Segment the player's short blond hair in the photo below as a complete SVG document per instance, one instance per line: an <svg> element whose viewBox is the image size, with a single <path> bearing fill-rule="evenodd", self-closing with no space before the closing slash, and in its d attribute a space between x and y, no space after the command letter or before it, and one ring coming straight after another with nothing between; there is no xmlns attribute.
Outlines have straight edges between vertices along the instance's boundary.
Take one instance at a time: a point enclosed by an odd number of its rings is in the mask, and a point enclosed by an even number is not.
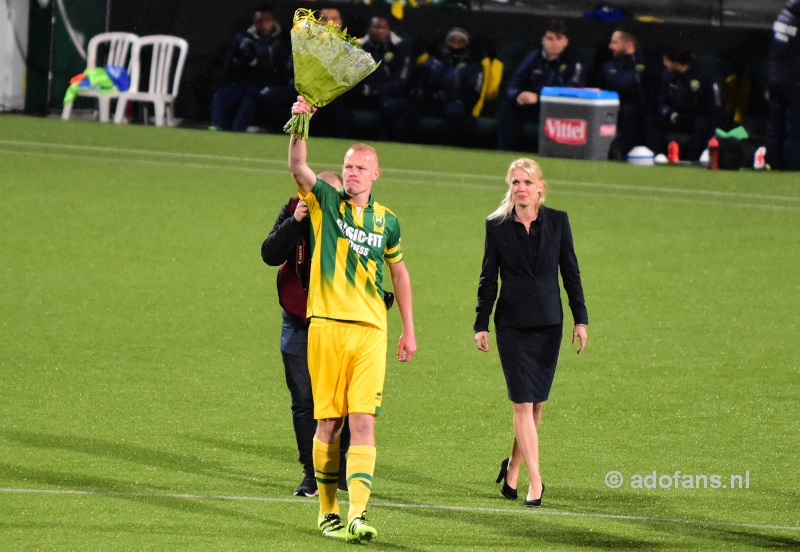
<svg viewBox="0 0 800 552"><path fill-rule="evenodd" d="M378 155L375 149L367 144L363 143L356 143L351 146L345 156L351 151L358 151L371 153L374 157L376 162L376 167L379 166L379 160Z"/></svg>

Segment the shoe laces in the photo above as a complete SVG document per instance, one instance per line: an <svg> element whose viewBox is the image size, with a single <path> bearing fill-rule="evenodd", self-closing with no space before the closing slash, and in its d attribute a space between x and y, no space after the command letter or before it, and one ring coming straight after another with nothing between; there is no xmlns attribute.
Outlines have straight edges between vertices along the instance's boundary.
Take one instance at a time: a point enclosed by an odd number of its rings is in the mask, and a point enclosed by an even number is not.
<svg viewBox="0 0 800 552"><path fill-rule="evenodd" d="M320 523L320 528L326 531L333 531L338 530L344 527L341 521L340 515L335 513L326 513L323 519Z"/></svg>
<svg viewBox="0 0 800 552"><path fill-rule="evenodd" d="M348 525L348 529L352 532L357 526L363 524L367 524L366 516L366 512L362 512L362 514L355 517L351 520Z"/></svg>

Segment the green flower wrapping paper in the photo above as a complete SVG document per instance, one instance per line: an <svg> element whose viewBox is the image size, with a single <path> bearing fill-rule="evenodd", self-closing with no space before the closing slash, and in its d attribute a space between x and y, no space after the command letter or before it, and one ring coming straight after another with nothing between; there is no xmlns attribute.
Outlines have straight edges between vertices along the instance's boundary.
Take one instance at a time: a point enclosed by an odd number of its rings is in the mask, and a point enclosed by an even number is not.
<svg viewBox="0 0 800 552"><path fill-rule="evenodd" d="M375 70L378 66L370 55L361 48L357 40L349 36L332 23L325 25L320 24L311 10L299 9L295 13L291 37L295 82L295 87L311 106L322 107L353 87ZM309 114L294 115L284 127L284 131L299 139L308 139Z"/></svg>

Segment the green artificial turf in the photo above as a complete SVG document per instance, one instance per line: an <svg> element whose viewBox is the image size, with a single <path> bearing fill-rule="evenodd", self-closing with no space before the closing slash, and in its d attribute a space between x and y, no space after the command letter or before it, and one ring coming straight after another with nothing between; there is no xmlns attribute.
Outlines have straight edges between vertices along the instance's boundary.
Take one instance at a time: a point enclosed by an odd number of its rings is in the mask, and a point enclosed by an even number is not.
<svg viewBox="0 0 800 552"><path fill-rule="evenodd" d="M796 548L800 546L798 316L800 309L800 177L788 173L716 172L690 167L650 167L541 158L549 188L548 206L569 211L591 322L586 353L575 356L568 308L561 362L540 430L546 506L534 512L501 497L493 479L512 442L511 414L497 355L475 351L472 327L483 243L483 220L503 198L505 170L515 154L377 143L383 171L374 195L400 216L406 261L413 282L418 353L409 365L393 361L400 326L397 308L390 312L389 357L383 412L377 424L378 454L370 517L380 532L374 550L443 550ZM273 270L262 263L258 249L282 206L296 190L286 167L287 138L73 122L2 116L0 128L0 550L336 550L345 545L324 540L315 529L317 502L290 496L301 477L278 344L280 325ZM731 475L749 475L749 489L631 488L632 475L671 475L718 475L728 488ZM339 168L347 142L311 138L309 164L316 170ZM626 477L621 489L610 489L603 480L614 469Z"/></svg>

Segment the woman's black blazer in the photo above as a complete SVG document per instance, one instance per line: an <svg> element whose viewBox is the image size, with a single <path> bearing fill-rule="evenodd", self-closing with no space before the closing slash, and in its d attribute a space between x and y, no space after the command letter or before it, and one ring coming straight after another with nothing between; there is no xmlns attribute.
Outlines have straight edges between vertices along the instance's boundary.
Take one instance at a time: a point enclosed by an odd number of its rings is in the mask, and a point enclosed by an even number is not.
<svg viewBox="0 0 800 552"><path fill-rule="evenodd" d="M487 219L485 248L478 289L477 317L474 327L475 332L488 331L490 315L496 299L495 325L518 327L544 326L563 323L563 314L558 279L559 268L575 324L588 324L588 318L570 226L566 212L541 206L539 210L540 236L538 253L535 266L531 267L525 259L515 234L513 212L503 219ZM502 282L498 299L498 274Z"/></svg>

